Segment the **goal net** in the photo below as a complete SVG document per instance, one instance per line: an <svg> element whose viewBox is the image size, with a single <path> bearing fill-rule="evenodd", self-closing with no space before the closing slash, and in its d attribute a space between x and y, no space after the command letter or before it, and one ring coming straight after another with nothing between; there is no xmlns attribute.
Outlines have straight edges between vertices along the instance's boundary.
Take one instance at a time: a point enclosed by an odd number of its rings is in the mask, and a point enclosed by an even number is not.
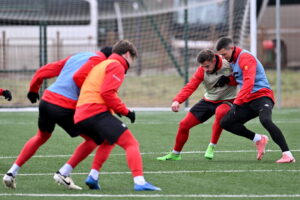
<svg viewBox="0 0 300 200"><path fill-rule="evenodd" d="M2 106L27 106L31 105L26 98L30 80L35 70L45 63L52 62L81 51L95 51L104 46L110 46L120 39L127 39L133 42L138 50L138 58L129 71L119 94L127 105L131 107L169 107L172 99L183 86L197 68L196 57L199 51L206 48L213 48L214 43L220 36L231 36L238 45L249 49L250 38L249 33L249 0L243 0L118 0L0 0L0 67L1 83L0 88L10 89L13 94L13 102L0 101ZM190 99L191 104L197 102L203 95L203 90L201 86ZM44 87L50 84L54 80L49 80Z"/></svg>

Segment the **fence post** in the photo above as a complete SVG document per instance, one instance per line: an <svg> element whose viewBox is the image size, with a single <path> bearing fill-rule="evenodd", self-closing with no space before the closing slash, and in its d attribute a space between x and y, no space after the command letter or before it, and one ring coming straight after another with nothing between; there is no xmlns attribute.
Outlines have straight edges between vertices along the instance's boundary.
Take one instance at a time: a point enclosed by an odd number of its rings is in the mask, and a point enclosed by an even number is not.
<svg viewBox="0 0 300 200"><path fill-rule="evenodd" d="M183 36L185 44L184 51L184 64L185 74L184 78L185 80L184 82L185 84L188 83L189 79L189 59L188 42L189 38L188 21L188 7L187 9L188 4L188 0L185 0L184 2L185 6L184 13L184 32ZM189 105L189 100L188 98L185 102L185 107L187 108Z"/></svg>

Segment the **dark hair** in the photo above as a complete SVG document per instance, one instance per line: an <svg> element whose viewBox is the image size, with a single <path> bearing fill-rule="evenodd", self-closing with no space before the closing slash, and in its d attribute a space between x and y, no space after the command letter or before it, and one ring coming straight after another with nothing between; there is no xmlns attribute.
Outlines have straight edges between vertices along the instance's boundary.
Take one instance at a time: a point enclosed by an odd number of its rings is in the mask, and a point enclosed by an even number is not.
<svg viewBox="0 0 300 200"><path fill-rule="evenodd" d="M128 52L129 50L129 52L133 58L137 57L137 50L134 44L127 40L121 40L119 41L113 45L112 52L117 54L122 55Z"/></svg>
<svg viewBox="0 0 300 200"><path fill-rule="evenodd" d="M219 39L216 43L216 51L219 51L224 48L227 49L232 43L233 45L233 40L231 38L227 37L223 37Z"/></svg>
<svg viewBox="0 0 300 200"><path fill-rule="evenodd" d="M198 63L202 63L206 61L213 61L214 57L215 57L215 53L211 50L207 50L209 49L200 51L197 57L197 61Z"/></svg>
<svg viewBox="0 0 300 200"><path fill-rule="evenodd" d="M106 46L100 49L100 50L106 57L107 59L112 53L112 47L110 46Z"/></svg>

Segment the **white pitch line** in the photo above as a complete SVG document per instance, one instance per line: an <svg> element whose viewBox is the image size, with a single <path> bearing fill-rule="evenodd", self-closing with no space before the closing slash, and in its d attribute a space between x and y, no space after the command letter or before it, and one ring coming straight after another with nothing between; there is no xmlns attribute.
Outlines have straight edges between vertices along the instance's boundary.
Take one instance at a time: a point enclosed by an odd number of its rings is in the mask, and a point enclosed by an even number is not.
<svg viewBox="0 0 300 200"><path fill-rule="evenodd" d="M131 107L130 109L141 112L151 112L162 111L166 111L171 112L171 108L169 107ZM0 112L38 112L38 107L23 107L21 108L0 108ZM300 108L295 108L291 109L285 109L277 110L279 109L274 109L274 113L283 114L295 113L299 113ZM187 111L191 108L185 108L179 111L183 112Z"/></svg>
<svg viewBox="0 0 300 200"><path fill-rule="evenodd" d="M231 194L223 194L218 195L212 194L185 194L187 195L181 194L43 194L21 193L0 193L0 196L18 196L39 197L88 197L97 198L101 197L116 198L160 198L164 197L167 198L291 198L300 197L300 194L266 194L262 195L252 194L241 194L237 195Z"/></svg>
<svg viewBox="0 0 300 200"><path fill-rule="evenodd" d="M187 173L185 174L194 173L261 173L272 172L270 173L277 172L293 172L297 173L300 172L300 168L299 170L190 170L192 171L187 170L169 171L145 171L144 174L171 174L180 173L180 174ZM55 173L27 173L25 174L17 174L20 176L51 176ZM127 171L129 172L100 172L101 175L122 175L131 174L131 172ZM72 175L86 175L89 173L84 173L81 172L77 173L72 173Z"/></svg>
<svg viewBox="0 0 300 200"><path fill-rule="evenodd" d="M214 151L217 153L249 153L258 152L255 150L226 150L222 151ZM36 155L31 158L48 158L65 157L69 157L73 155ZM145 155L152 155L163 154L170 153L168 152L145 152L140 154ZM181 152L181 154L201 154L206 152L204 151L184 151L186 152ZM10 159L17 158L17 156L2 156L0 159ZM112 153L114 154L110 154L110 156L123 156L126 154L124 153ZM266 150L266 152L282 152L279 150ZM289 150L292 152L300 152L299 148L295 150ZM89 156L94 156L94 154L90 154Z"/></svg>

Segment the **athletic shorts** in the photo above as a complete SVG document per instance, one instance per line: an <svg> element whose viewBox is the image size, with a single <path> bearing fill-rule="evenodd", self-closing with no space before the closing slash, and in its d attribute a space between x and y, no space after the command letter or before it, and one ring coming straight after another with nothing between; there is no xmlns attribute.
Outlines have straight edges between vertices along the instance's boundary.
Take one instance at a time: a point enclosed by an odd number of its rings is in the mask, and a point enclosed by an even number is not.
<svg viewBox="0 0 300 200"><path fill-rule="evenodd" d="M86 119L76 124L85 134L86 135L90 137L99 145L105 140L107 140L110 144L114 144L118 139L123 132L128 129L126 125L124 123L114 116L109 112L104 112L102 113L101 113Z"/></svg>
<svg viewBox="0 0 300 200"><path fill-rule="evenodd" d="M56 123L58 125L66 131L71 137L75 137L79 135L81 132L77 126L75 126L73 117L74 117L75 110L71 109L67 109L50 103L43 100L41 100L39 105L39 109L38 126L41 131L52 133L54 131Z"/></svg>
<svg viewBox="0 0 300 200"><path fill-rule="evenodd" d="M226 101L218 103L214 103L207 101L206 101L203 99L200 100L200 101L193 106L190 110L191 113L202 123L206 121L212 116L215 114L216 108L220 105L224 103L231 104L230 101Z"/></svg>
<svg viewBox="0 0 300 200"><path fill-rule="evenodd" d="M266 109L271 110L273 109L274 103L271 98L267 97L261 97L259 98L251 101L238 106L235 105L223 118L222 121L226 123L239 123L243 124L252 119L258 116L259 116L259 112L266 110Z"/></svg>

